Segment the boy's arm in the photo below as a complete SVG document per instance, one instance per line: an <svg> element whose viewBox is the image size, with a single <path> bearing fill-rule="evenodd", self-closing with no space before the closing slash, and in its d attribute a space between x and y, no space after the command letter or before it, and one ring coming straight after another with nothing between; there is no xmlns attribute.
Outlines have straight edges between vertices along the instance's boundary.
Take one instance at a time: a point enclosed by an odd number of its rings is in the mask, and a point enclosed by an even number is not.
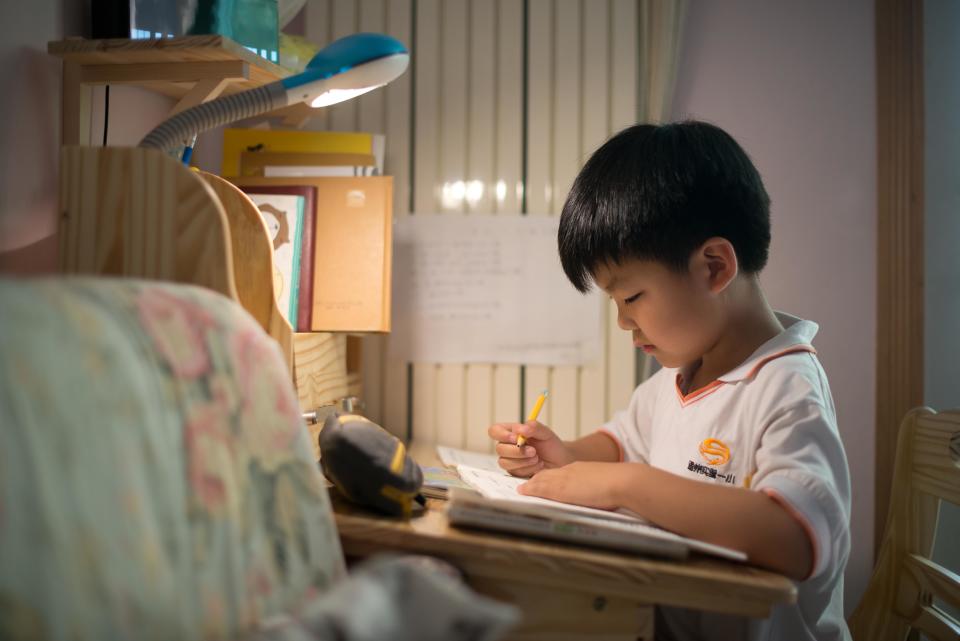
<svg viewBox="0 0 960 641"><path fill-rule="evenodd" d="M542 472L520 487L521 493L606 509L625 507L662 527L684 536L740 550L746 553L751 563L773 570L798 580L807 578L812 571L813 553L811 542L803 528L780 504L762 492L710 484L685 478L641 463L614 464L577 462L565 467Z"/></svg>
<svg viewBox="0 0 960 641"><path fill-rule="evenodd" d="M576 461L618 462L622 460L622 453L618 444L608 435L602 432L595 432L576 440L564 443Z"/></svg>

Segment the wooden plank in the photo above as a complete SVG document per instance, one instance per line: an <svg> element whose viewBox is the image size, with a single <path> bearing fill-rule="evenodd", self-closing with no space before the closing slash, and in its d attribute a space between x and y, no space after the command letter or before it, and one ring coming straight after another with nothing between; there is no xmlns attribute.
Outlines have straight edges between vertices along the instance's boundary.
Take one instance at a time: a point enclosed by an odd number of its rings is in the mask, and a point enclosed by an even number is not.
<svg viewBox="0 0 960 641"><path fill-rule="evenodd" d="M387 141L385 157L385 171L394 176L394 214L398 217L410 214L411 173L410 152L412 143L411 118L412 79L413 73L412 69L385 88L387 97ZM400 436L406 438L409 427L409 396L408 363L389 358L386 344L381 351L382 368L381 411L382 425L387 426ZM391 0L387 7L387 33L401 41L412 51L412 9L411 0Z"/></svg>
<svg viewBox="0 0 960 641"><path fill-rule="evenodd" d="M875 5L877 84L877 258L876 427L875 470L890 470L895 460L898 425L908 409L923 404L924 394L924 167L923 4L906 0L878 0ZM875 477L875 548L880 544L891 494L891 478L878 473Z"/></svg>
<svg viewBox="0 0 960 641"><path fill-rule="evenodd" d="M449 560L465 571L468 577L483 577L508 582L517 580L536 583L540 588L578 591L643 602L694 608L743 616L766 618L775 604L795 602L797 591L792 581L780 575L748 566L699 557L679 562L482 532L450 527L440 505L433 501L428 502L428 510L422 517L406 521L371 516L334 497L335 516L345 554L364 555L385 549L428 554Z"/></svg>
<svg viewBox="0 0 960 641"><path fill-rule="evenodd" d="M305 411L310 411L332 403L348 394L348 379L346 367L346 338L343 334L315 333L296 333L293 337L293 352L295 367L295 383L301 408ZM308 425L315 456L319 459L319 448L317 440L322 424Z"/></svg>
<svg viewBox="0 0 960 641"><path fill-rule="evenodd" d="M215 175L200 171L199 174L212 189L223 206L227 218L234 277L239 300L244 309L254 317L265 331L276 339L293 374L293 329L281 312L277 304L273 278L265 278L264 274L273 274L273 248L268 230L258 209L248 196L233 184Z"/></svg>
<svg viewBox="0 0 960 641"><path fill-rule="evenodd" d="M362 338L362 362L360 370L364 389L363 398L365 415L379 423L382 413L383 375L384 363L383 352L386 346L386 338L381 335L368 335ZM358 124L360 130L373 133L387 134L387 93L383 88L359 97ZM387 29L385 0L361 0L359 11L359 24L361 32L385 33ZM387 144L390 145L394 142L387 135Z"/></svg>
<svg viewBox="0 0 960 641"><path fill-rule="evenodd" d="M184 110L217 98L232 81L231 79L215 79L211 79L198 81L194 86L172 109L169 115L172 116Z"/></svg>
<svg viewBox="0 0 960 641"><path fill-rule="evenodd" d="M570 641L588 639L595 641L649 641L653 640L654 612L652 607L632 599L609 597L596 591L585 590L579 587L575 589L552 588L547 592L537 583L529 583L521 575L506 581L498 577L494 578L471 574L467 576L467 584L477 592L517 606L524 614L519 626L508 633L509 641L530 641L546 639L553 641Z"/></svg>
<svg viewBox="0 0 960 641"><path fill-rule="evenodd" d="M111 64L84 65L82 68L81 81L88 84L142 84L148 82L195 82L199 80L245 80L250 78L250 64L241 60L225 60L210 62L190 62Z"/></svg>

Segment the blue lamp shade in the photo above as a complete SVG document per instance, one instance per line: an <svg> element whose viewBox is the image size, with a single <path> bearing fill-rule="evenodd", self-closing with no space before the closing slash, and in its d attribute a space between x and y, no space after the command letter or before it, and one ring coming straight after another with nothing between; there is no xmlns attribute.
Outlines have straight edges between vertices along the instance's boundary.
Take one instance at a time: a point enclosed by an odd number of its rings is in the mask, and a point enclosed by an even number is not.
<svg viewBox="0 0 960 641"><path fill-rule="evenodd" d="M320 107L334 104L362 94L389 83L405 71L409 62L409 53L399 41L387 35L371 33L360 33L341 38L317 53L302 72L281 81L288 93L289 104L306 102L313 107Z"/></svg>
<svg viewBox="0 0 960 641"><path fill-rule="evenodd" d="M141 141L140 146L170 151L181 147L200 132L238 120L254 116L287 106L304 102L314 107L321 107L338 103L373 90L390 82L404 73L409 63L409 53L399 41L387 35L371 33L360 33L341 38L317 53L303 72L266 85L204 103L183 111L160 124Z"/></svg>

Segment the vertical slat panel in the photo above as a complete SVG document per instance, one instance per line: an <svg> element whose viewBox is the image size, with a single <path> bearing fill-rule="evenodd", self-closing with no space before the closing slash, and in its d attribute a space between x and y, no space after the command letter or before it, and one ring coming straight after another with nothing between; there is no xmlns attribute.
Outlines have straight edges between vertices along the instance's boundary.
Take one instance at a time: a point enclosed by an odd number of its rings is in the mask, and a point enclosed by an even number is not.
<svg viewBox="0 0 960 641"><path fill-rule="evenodd" d="M499 0L497 22L497 72L496 133L496 161L495 210L502 214L519 214L521 210L521 195L523 171L523 53L524 39L523 4L514 0ZM495 365L493 375L493 422L522 420L520 409L520 367L513 365Z"/></svg>
<svg viewBox="0 0 960 641"><path fill-rule="evenodd" d="M613 0L611 8L609 62L611 83L610 94L611 134L635 123L638 109L637 100L638 20L636 0ZM627 406L635 384L637 350L633 347L631 334L618 327L615 306L611 306L608 313L606 334L607 356L606 415Z"/></svg>
<svg viewBox="0 0 960 641"><path fill-rule="evenodd" d="M331 41L358 32L358 0L333 0L331 20ZM335 105L329 108L328 122L331 129L337 131L355 131L357 126L358 100L353 100Z"/></svg>
<svg viewBox="0 0 960 641"><path fill-rule="evenodd" d="M359 130L379 134L385 134L386 91L380 89L366 94L356 99L357 107L357 121ZM386 0L359 0L358 31L372 33L384 33L386 29Z"/></svg>
<svg viewBox="0 0 960 641"><path fill-rule="evenodd" d="M382 425L382 405L384 361L382 355L386 347L385 337L377 335L367 335L362 340L361 368L363 380L363 397L366 405L365 410L367 416ZM358 98L359 104L358 126L360 130L378 134L387 134L388 129L386 115L388 96L386 89L381 89L367 94ZM364 32L387 33L386 0L360 0L359 17L359 29ZM394 433L402 436L401 426L393 426ZM394 141L387 135L387 144L392 145ZM385 167L385 175L391 173Z"/></svg>
<svg viewBox="0 0 960 641"><path fill-rule="evenodd" d="M443 179L439 171L441 130L438 125L441 115L440 89L442 61L442 19L443 3L439 0L419 0L417 4L415 56L417 60L414 113L416 138L414 146L414 215L432 215L440 210L438 194ZM437 443L437 365L433 363L415 363L413 367L412 398L412 429L414 439L431 443Z"/></svg>
<svg viewBox="0 0 960 641"><path fill-rule="evenodd" d="M386 86L386 133L385 172L394 177L394 216L401 217L410 214L410 191L411 169L410 163L411 127L412 69L408 69L405 75ZM381 398L379 423L399 436L405 437L408 426L408 363L390 358L385 339L380 356L382 364L381 389L369 391ZM386 23L387 33L397 38L406 45L412 53L412 65L416 65L416 55L413 50L412 33L412 0L389 0L386 6Z"/></svg>
<svg viewBox="0 0 960 641"><path fill-rule="evenodd" d="M548 215L553 209L553 143L555 96L554 89L554 7L553 0L529 0L528 46L527 165L527 180L526 187L527 211L529 215ZM550 387L550 368L541 366L526 366L525 374L524 406L528 412L541 390ZM553 416L552 409L556 396L554 389L549 400L544 405L538 420L552 426Z"/></svg>
<svg viewBox="0 0 960 641"><path fill-rule="evenodd" d="M305 38L320 48L324 47L331 42L331 23L332 7L331 0L309 0L305 7ZM305 125L305 129L321 131L329 129L329 108L315 109L314 114Z"/></svg>
<svg viewBox="0 0 960 641"><path fill-rule="evenodd" d="M588 157L609 135L609 121L610 94L608 57L610 12L608 0L583 0L582 89L583 98L581 116L582 145L577 160L579 170ZM582 367L580 375L578 437L592 432L608 418L606 404L606 379L608 363L608 318L611 302L606 302L602 328L603 336L597 362Z"/></svg>
<svg viewBox="0 0 960 641"><path fill-rule="evenodd" d="M552 131L553 147L550 215L559 215L570 187L580 167L581 143L581 123L580 116L582 95L581 38L581 0L555 0L555 30L553 44L554 119ZM578 432L579 406L579 366L574 366L553 367L551 375L551 413L552 427L562 438L574 439Z"/></svg>
<svg viewBox="0 0 960 641"><path fill-rule="evenodd" d="M470 97L468 91L468 53L469 39L467 27L468 16L466 0L443 0L441 9L440 82L440 179L443 186L462 185L466 179L467 114ZM458 364L440 364L437 373L437 424L438 442L463 448L465 441L465 386L466 366ZM447 203L441 198L441 210L457 214L463 213L465 203L461 198Z"/></svg>
<svg viewBox="0 0 960 641"><path fill-rule="evenodd" d="M468 132L466 178L471 185L478 184L483 186L478 198L468 198L466 210L487 213L495 211L494 192L496 179L494 138L490 134L496 131L496 20L497 6L495 2L471 2L469 6L468 105ZM486 450L490 442L486 429L493 421L493 366L483 364L472 364L467 367L465 381L464 444L470 450Z"/></svg>

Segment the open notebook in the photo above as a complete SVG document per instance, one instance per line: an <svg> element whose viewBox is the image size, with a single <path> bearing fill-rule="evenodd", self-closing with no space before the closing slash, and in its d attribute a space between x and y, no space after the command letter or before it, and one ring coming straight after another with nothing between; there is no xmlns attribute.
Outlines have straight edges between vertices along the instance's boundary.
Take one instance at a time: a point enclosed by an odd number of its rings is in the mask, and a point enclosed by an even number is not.
<svg viewBox="0 0 960 641"><path fill-rule="evenodd" d="M461 479L473 489L452 488L446 514L452 524L533 536L619 550L683 559L691 550L737 561L747 561L746 555L739 551L680 536L657 527L626 511L615 512L568 504L546 499L521 495L516 488L526 480L511 476L498 467L495 456L462 451L441 446L437 451L445 465L455 465Z"/></svg>

